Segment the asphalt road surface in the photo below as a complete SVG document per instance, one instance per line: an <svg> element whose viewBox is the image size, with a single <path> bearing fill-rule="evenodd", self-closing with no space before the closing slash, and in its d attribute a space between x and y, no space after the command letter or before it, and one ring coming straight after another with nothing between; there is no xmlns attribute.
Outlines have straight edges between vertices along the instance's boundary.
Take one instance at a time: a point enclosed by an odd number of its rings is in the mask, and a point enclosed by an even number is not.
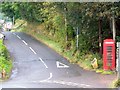
<svg viewBox="0 0 120 90"><path fill-rule="evenodd" d="M53 50L42 43L38 41L30 36L20 32L4 32L5 35L7 39L4 42L8 49L10 53L14 60L13 63L14 67L10 79L6 81L1 83L0 86L2 88L104 88L108 87L112 80L114 80L116 76L114 75L103 75L97 74L94 72L84 70L76 65L71 64L64 58Z"/></svg>

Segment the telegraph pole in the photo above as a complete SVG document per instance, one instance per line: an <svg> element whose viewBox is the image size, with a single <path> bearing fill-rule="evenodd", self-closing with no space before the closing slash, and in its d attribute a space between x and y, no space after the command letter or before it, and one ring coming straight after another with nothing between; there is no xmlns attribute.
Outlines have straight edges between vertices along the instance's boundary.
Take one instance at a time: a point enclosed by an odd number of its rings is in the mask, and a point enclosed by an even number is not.
<svg viewBox="0 0 120 90"><path fill-rule="evenodd" d="M112 6L113 7L112 14L112 25L113 37L114 42L116 38L116 34L115 21L115 11L114 2Z"/></svg>
<svg viewBox="0 0 120 90"><path fill-rule="evenodd" d="M101 56L102 54L102 18L100 16L98 23L99 21L99 49L100 47L99 52Z"/></svg>
<svg viewBox="0 0 120 90"><path fill-rule="evenodd" d="M68 40L68 36L67 25L67 4L68 3L64 2L65 8L64 6L65 17L64 21L65 19L65 26L66 38L66 44Z"/></svg>
<svg viewBox="0 0 120 90"><path fill-rule="evenodd" d="M114 42L116 37L116 33L115 22L115 18L113 14L112 20L112 24L113 36L113 37Z"/></svg>
<svg viewBox="0 0 120 90"><path fill-rule="evenodd" d="M77 40L76 45L78 51L79 43L79 28L77 26L76 36L77 34Z"/></svg>
<svg viewBox="0 0 120 90"><path fill-rule="evenodd" d="M13 29L15 22L14 16L13 14L12 21L12 28L10 29Z"/></svg>

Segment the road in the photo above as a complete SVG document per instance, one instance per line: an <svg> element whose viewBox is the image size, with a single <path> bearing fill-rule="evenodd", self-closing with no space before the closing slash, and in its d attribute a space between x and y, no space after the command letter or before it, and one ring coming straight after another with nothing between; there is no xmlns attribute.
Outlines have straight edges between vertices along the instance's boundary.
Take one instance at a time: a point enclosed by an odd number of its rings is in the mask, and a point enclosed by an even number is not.
<svg viewBox="0 0 120 90"><path fill-rule="evenodd" d="M72 64L70 64L67 60L50 48L44 44L38 41L32 37L24 33L18 32L4 32L5 35L7 39L4 42L8 49L10 53L12 58L14 59L13 63L14 67L10 79L6 81L1 83L1 88L102 88L109 87L110 82L115 79L116 76L114 75L103 75L97 74L94 72L84 70L76 65Z"/></svg>

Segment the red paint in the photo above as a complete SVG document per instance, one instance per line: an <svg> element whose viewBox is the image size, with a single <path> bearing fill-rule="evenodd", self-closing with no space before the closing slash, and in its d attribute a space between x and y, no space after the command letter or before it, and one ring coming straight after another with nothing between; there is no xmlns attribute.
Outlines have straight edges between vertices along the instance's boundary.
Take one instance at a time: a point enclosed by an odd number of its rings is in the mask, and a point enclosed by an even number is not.
<svg viewBox="0 0 120 90"><path fill-rule="evenodd" d="M106 70L115 70L115 41L112 39L105 39L103 45L103 69Z"/></svg>

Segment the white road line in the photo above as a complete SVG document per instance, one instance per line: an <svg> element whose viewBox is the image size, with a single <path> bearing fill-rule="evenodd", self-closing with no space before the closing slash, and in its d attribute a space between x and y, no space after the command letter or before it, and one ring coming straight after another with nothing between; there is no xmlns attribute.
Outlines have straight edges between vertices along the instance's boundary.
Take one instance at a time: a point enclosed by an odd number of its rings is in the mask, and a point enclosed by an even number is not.
<svg viewBox="0 0 120 90"><path fill-rule="evenodd" d="M52 72L51 74L50 72L50 77L46 80L50 80L53 76Z"/></svg>
<svg viewBox="0 0 120 90"><path fill-rule="evenodd" d="M90 85L86 85L84 86L90 87Z"/></svg>
<svg viewBox="0 0 120 90"><path fill-rule="evenodd" d="M21 37L17 35L18 38L21 39Z"/></svg>
<svg viewBox="0 0 120 90"><path fill-rule="evenodd" d="M22 42L26 45L28 45L26 41L22 40Z"/></svg>
<svg viewBox="0 0 120 90"><path fill-rule="evenodd" d="M26 88L28 87L18 85L14 85L14 87L19 88Z"/></svg>
<svg viewBox="0 0 120 90"><path fill-rule="evenodd" d="M48 67L43 60L39 57L40 61L43 63L46 68L48 68Z"/></svg>
<svg viewBox="0 0 120 90"><path fill-rule="evenodd" d="M38 83L39 82L40 83L45 82L49 82L49 81L53 76L53 74L51 72L49 78L45 79L46 80L37 81L33 81L34 83Z"/></svg>
<svg viewBox="0 0 120 90"><path fill-rule="evenodd" d="M54 81L47 80L44 80L42 81L38 81L41 83L54 83L64 85L72 86L76 87L89 88L91 87L91 85L83 84L71 82L59 81L52 80ZM33 83L37 83L39 82L35 82Z"/></svg>
<svg viewBox="0 0 120 90"><path fill-rule="evenodd" d="M17 35L15 33L12 34Z"/></svg>
<svg viewBox="0 0 120 90"><path fill-rule="evenodd" d="M29 47L31 51L35 54L38 54L32 49L34 48Z"/></svg>

